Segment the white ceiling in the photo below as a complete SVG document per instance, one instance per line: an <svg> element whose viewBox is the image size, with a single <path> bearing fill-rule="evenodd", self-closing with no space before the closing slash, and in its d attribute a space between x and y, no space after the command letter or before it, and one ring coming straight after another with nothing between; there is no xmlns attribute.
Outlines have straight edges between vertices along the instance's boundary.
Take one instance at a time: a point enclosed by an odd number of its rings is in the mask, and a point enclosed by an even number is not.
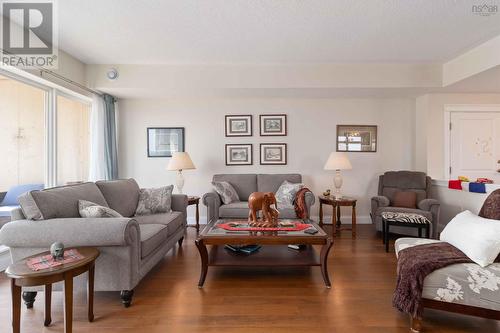
<svg viewBox="0 0 500 333"><path fill-rule="evenodd" d="M58 2L60 47L83 62L91 64L140 64L281 63L393 62L404 63L422 62L441 63L495 36L500 34L500 13L490 16L480 16L472 14L472 6L477 1L463 0L284 0L109 0L65 0Z"/></svg>

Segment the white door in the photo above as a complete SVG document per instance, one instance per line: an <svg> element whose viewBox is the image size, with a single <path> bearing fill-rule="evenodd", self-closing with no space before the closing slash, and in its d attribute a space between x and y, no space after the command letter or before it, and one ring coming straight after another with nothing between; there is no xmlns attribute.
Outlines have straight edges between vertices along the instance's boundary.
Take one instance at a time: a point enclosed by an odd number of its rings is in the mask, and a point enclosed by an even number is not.
<svg viewBox="0 0 500 333"><path fill-rule="evenodd" d="M480 177L486 177L492 179L497 183L500 183L500 173L498 172L500 160L500 112L451 112L450 143L450 178L455 179L459 176L466 176L473 180Z"/></svg>

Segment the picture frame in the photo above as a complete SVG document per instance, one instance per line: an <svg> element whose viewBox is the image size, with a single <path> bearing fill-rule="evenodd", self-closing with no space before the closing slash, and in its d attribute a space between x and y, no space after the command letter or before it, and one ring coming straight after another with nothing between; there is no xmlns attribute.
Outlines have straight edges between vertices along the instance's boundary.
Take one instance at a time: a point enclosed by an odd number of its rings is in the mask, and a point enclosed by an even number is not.
<svg viewBox="0 0 500 333"><path fill-rule="evenodd" d="M376 125L337 125L336 144L336 152L376 152L378 143L377 135L378 129Z"/></svg>
<svg viewBox="0 0 500 333"><path fill-rule="evenodd" d="M252 119L252 115L225 115L225 137L247 137L253 135Z"/></svg>
<svg viewBox="0 0 500 333"><path fill-rule="evenodd" d="M260 132L260 136L287 136L287 114L264 114L259 116Z"/></svg>
<svg viewBox="0 0 500 333"><path fill-rule="evenodd" d="M287 143L260 143L260 165L287 165Z"/></svg>
<svg viewBox="0 0 500 333"><path fill-rule="evenodd" d="M225 144L225 162L226 166L236 166L249 165L253 165L253 144Z"/></svg>
<svg viewBox="0 0 500 333"><path fill-rule="evenodd" d="M173 152L185 152L185 127L147 127L147 155L152 158L159 157L171 157Z"/></svg>

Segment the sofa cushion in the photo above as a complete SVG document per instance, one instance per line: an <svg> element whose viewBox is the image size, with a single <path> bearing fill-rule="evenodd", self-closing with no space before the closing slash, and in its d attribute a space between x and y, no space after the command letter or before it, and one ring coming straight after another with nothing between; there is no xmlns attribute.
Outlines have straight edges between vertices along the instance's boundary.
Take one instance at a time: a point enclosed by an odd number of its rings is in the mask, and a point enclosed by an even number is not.
<svg viewBox="0 0 500 333"><path fill-rule="evenodd" d="M257 174L217 174L213 176L213 181L216 182L226 181L231 184L238 194L240 201L247 201L250 194L257 191Z"/></svg>
<svg viewBox="0 0 500 333"><path fill-rule="evenodd" d="M96 184L90 182L87 183L72 185L58 187L47 189L40 191L36 190L29 193L40 212L43 219L62 218L75 218L80 217L78 206L78 200L87 200L102 206L109 207L104 197ZM21 207L27 218L30 216L26 213L26 203L20 198Z"/></svg>
<svg viewBox="0 0 500 333"><path fill-rule="evenodd" d="M139 226L141 235L140 234L141 244L141 258L145 258L150 254L164 242L168 237L168 230L166 225L162 224L142 224Z"/></svg>
<svg viewBox="0 0 500 333"><path fill-rule="evenodd" d="M257 191L264 192L271 192L276 193L284 181L287 181L291 183L302 183L302 176L299 174L257 174Z"/></svg>
<svg viewBox="0 0 500 333"><path fill-rule="evenodd" d="M173 189L173 184L168 186L160 187L161 188L140 189L139 196L139 201L136 210L136 215L147 215L163 213L167 213L171 212L172 195Z"/></svg>
<svg viewBox="0 0 500 333"><path fill-rule="evenodd" d="M222 218L242 218L247 219L249 214L248 202L246 201L240 201L242 202L237 202L225 205L220 206L219 211L219 216Z"/></svg>
<svg viewBox="0 0 500 333"><path fill-rule="evenodd" d="M297 219L297 216L294 208L278 208L279 214L279 218L282 219Z"/></svg>
<svg viewBox="0 0 500 333"><path fill-rule="evenodd" d="M427 181L425 172L403 171L390 171L383 174L383 185L389 187L394 187L402 189L420 189L425 190L427 187Z"/></svg>
<svg viewBox="0 0 500 333"><path fill-rule="evenodd" d="M79 200L79 212L81 217L86 218L116 218L123 217L119 213L112 209L108 207L101 206L89 201L83 200Z"/></svg>
<svg viewBox="0 0 500 333"><path fill-rule="evenodd" d="M139 191L140 189L137 183L134 179L121 179L123 180L101 181L96 182L96 184L102 193L107 202L109 207L126 217L132 217L135 213L139 198Z"/></svg>
<svg viewBox="0 0 500 333"><path fill-rule="evenodd" d="M384 187L382 193L383 196L387 197L390 201L391 205L394 205L394 201L396 193L401 192L402 189L394 187ZM425 190L404 189L408 192L415 192L416 194L417 200L416 198L417 204L423 200L427 198L427 194Z"/></svg>
<svg viewBox="0 0 500 333"><path fill-rule="evenodd" d="M169 236L175 233L179 228L183 227L184 222L183 219L183 215L181 212L173 211L169 213L149 215L137 216L133 218L141 225L144 224L162 224L167 226Z"/></svg>

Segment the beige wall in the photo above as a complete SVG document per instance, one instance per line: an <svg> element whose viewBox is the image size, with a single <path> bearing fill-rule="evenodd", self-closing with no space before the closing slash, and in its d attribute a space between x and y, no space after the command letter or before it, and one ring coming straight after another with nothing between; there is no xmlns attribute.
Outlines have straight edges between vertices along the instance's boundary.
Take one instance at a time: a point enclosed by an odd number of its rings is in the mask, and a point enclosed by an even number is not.
<svg viewBox="0 0 500 333"><path fill-rule="evenodd" d="M369 219L370 198L377 192L377 176L387 170L412 169L414 164L414 110L415 104L413 99L254 99L199 99L193 100L132 99L119 101L120 177L135 177L143 188L175 183L175 173L166 171L167 158L147 158L146 143L146 127L186 127L186 148L198 169L185 172L186 182L184 192L193 195L201 195L210 190L211 177L215 173L286 173L297 172L303 174L306 185L317 194L333 186L333 172L323 171L323 166L330 152L335 149L336 124L373 124L379 126L378 153L349 153L354 170L344 172L344 193L359 198L358 221L367 223ZM284 113L288 115L288 137L259 137L258 115L265 113ZM253 114L253 137L239 138L224 138L224 116L228 114ZM284 142L288 144L288 166L259 166L259 143ZM223 146L227 143L253 143L254 166L225 166ZM206 208L202 206L201 216L206 216ZM318 214L317 204L313 209L313 216Z"/></svg>
<svg viewBox="0 0 500 333"><path fill-rule="evenodd" d="M427 172L432 178L439 179L445 179L444 160L444 109L446 104L500 104L500 94L429 94L417 98L416 107L416 120L416 146L415 157L417 169ZM426 158L426 169L423 169L423 159Z"/></svg>

